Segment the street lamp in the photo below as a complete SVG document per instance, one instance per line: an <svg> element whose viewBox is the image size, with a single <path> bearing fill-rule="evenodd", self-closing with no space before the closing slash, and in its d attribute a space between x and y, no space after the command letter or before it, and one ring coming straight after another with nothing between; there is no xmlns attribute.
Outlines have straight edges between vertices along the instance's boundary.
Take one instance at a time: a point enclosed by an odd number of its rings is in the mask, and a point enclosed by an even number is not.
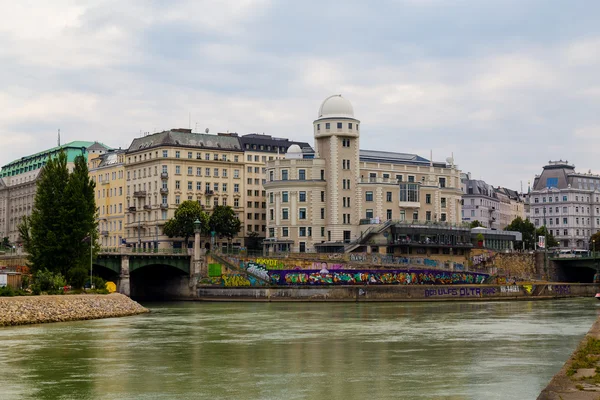
<svg viewBox="0 0 600 400"><path fill-rule="evenodd" d="M193 222L194 228L194 232L196 233L200 233L201 229L201 223L199 219L198 218Z"/></svg>
<svg viewBox="0 0 600 400"><path fill-rule="evenodd" d="M595 259L595 239L592 239L593 247L593 251L592 255Z"/></svg>

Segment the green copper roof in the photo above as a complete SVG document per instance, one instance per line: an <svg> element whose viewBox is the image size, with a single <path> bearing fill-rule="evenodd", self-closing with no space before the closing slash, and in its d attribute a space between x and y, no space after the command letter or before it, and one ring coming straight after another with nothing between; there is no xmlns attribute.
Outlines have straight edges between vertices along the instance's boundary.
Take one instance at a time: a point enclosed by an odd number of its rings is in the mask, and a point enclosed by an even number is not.
<svg viewBox="0 0 600 400"><path fill-rule="evenodd" d="M67 158L67 162L74 162L75 158L82 154L87 157L87 148L98 142L80 141L74 141L63 145L58 146L15 160L4 166L0 171L0 177L12 176L39 169L48 161L49 157L54 157L62 150L66 151ZM109 149L106 145L100 144L107 149Z"/></svg>

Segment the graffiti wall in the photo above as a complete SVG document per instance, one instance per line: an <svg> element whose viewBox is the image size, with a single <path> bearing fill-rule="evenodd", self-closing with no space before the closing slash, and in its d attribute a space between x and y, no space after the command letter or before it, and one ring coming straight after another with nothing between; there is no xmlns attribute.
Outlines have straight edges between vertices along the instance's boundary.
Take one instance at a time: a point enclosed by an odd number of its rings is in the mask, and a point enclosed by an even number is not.
<svg viewBox="0 0 600 400"><path fill-rule="evenodd" d="M279 271L269 271L271 283L277 285L350 285L357 284L361 285L368 284L426 284L430 285L437 284L482 284L489 275L485 274L463 272L439 271L431 271L425 270L414 272L403 270L388 270L384 271L374 270L337 270L333 271L315 270L306 270L302 271L294 270L283 270Z"/></svg>

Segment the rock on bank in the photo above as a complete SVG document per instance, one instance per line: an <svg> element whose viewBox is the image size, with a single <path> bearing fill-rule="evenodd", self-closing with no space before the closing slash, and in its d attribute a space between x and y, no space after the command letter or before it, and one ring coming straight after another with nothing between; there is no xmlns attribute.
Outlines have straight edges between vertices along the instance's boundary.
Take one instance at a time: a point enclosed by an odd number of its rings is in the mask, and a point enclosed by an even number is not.
<svg viewBox="0 0 600 400"><path fill-rule="evenodd" d="M0 326L6 326L41 323L106 318L133 315L148 312L148 310L126 296L120 294L100 295L91 295L56 295L12 297L0 297Z"/></svg>

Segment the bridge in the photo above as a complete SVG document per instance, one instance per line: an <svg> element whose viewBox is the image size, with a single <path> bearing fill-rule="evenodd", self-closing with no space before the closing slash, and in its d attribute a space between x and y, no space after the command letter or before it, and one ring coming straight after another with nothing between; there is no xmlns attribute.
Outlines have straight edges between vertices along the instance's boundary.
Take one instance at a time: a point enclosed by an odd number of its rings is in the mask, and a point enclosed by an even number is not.
<svg viewBox="0 0 600 400"><path fill-rule="evenodd" d="M96 258L92 262L94 274L117 283L117 287L119 292L135 298L142 298L162 299L188 296L189 288L195 274L199 274L204 260L204 253L195 258L193 249L136 249L124 247L118 248L102 248Z"/></svg>
<svg viewBox="0 0 600 400"><path fill-rule="evenodd" d="M569 257L548 255L549 266L552 271L553 279L557 281L568 282L592 283L594 280L594 275L600 271L600 251L589 255L582 256L574 255Z"/></svg>

